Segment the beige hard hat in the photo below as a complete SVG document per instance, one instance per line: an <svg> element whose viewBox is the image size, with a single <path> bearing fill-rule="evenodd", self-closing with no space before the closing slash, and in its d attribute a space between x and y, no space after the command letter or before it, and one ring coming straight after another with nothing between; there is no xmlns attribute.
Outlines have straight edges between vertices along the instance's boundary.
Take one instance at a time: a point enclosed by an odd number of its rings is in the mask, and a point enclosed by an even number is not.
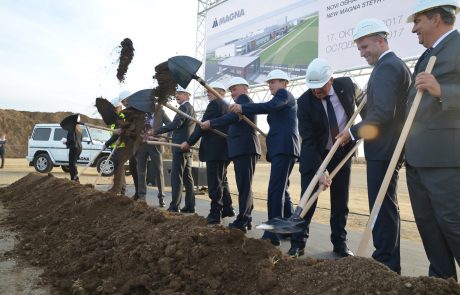
<svg viewBox="0 0 460 295"><path fill-rule="evenodd" d="M216 81L214 82L212 82L208 85L212 88L217 89L221 89L225 91L226 91L226 89L224 85L223 84L223 83Z"/></svg>
<svg viewBox="0 0 460 295"><path fill-rule="evenodd" d="M185 88L184 88L179 85L177 85L176 90L176 92L184 92L190 94L188 95L192 95L191 91L190 91L189 87Z"/></svg>

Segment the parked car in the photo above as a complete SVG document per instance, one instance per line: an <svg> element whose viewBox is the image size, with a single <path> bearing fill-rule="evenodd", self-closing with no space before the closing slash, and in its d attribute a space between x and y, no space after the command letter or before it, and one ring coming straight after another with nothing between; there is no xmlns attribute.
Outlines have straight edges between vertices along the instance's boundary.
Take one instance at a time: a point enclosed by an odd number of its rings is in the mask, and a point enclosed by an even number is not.
<svg viewBox="0 0 460 295"><path fill-rule="evenodd" d="M28 154L26 158L29 162L29 166L33 166L37 172L44 173L48 173L55 167L61 167L64 172L69 172L68 161L68 150L65 145L61 140L67 136L67 131L61 128L59 124L36 124L28 141ZM77 162L78 165L86 165L92 160L92 167L96 167L99 173L103 169L108 157L111 153L111 149L106 149L99 154L103 145L111 136L109 131L92 128L82 125L82 152ZM110 159L102 174L104 176L111 176L114 172L114 162Z"/></svg>

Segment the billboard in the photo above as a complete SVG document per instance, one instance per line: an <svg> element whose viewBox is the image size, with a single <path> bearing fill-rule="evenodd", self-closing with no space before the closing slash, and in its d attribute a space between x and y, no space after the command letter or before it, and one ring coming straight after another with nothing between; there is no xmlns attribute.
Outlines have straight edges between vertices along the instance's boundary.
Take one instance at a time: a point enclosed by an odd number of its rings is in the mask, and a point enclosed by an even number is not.
<svg viewBox="0 0 460 295"><path fill-rule="evenodd" d="M425 50L418 42L416 34L411 33L412 25L405 22L416 0L284 0L228 0L214 7L207 12L206 25L206 61L205 76L208 81L219 81L225 83L233 76L243 77L252 84L264 83L268 72L274 69L284 70L293 78L305 75L306 69L311 61L318 56L329 60L336 71L366 66L365 60L361 58L352 39L354 25L362 19L372 17L382 19L390 29L389 41L390 47L401 58L417 57ZM460 28L460 22L456 22L456 27Z"/></svg>

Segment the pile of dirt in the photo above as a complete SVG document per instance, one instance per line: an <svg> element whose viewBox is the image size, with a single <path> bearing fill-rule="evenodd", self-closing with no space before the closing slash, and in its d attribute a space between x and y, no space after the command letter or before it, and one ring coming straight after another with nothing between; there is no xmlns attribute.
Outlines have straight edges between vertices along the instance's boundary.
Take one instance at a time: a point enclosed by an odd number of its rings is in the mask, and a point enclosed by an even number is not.
<svg viewBox="0 0 460 295"><path fill-rule="evenodd" d="M8 109L0 109L0 134L4 132L6 135L7 140L6 151L6 156L10 158L25 157L27 154L27 145L28 137L31 135L34 125L40 123L59 123L66 117L72 114L71 112L57 112L53 113L45 112L35 112L19 111ZM81 115L81 121L98 125L105 126L102 120L90 118L85 115Z"/></svg>
<svg viewBox="0 0 460 295"><path fill-rule="evenodd" d="M120 48L119 65L117 71L117 75L116 75L120 83L125 81L125 75L128 69L128 67L132 60L134 56L134 49L132 40L128 38L126 38L120 43L119 50Z"/></svg>
<svg viewBox="0 0 460 295"><path fill-rule="evenodd" d="M267 294L460 294L460 287L456 282L424 277L412 278L399 276L369 259L352 257L338 260L292 260L265 241L247 238L242 232L218 226L207 228L205 219L196 215L186 216L157 210L123 197L94 190L91 186L84 186L48 175L30 174L7 187L0 189L0 197L10 214L5 224L20 234L20 242L14 251L7 255L23 257L30 264L44 268L43 280L58 294Z"/></svg>

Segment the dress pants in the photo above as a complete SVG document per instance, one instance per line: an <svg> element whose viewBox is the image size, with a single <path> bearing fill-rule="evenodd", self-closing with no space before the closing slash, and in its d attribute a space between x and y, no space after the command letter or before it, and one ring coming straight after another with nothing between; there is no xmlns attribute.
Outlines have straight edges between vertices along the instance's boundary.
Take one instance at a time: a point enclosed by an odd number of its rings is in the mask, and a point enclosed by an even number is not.
<svg viewBox="0 0 460 295"><path fill-rule="evenodd" d="M400 223L399 208L397 200L397 183L399 176L399 170L402 164L398 163L393 174L387 191L372 230L373 242L375 249L372 256L375 260L384 264L394 271L400 273L401 269L400 262ZM369 210L371 211L373 207L388 167L390 161L367 161L367 180L368 192Z"/></svg>
<svg viewBox="0 0 460 295"><path fill-rule="evenodd" d="M271 167L268 191L268 198L267 202L268 210L268 221L276 217L282 217L289 218L293 212L293 207L290 195L288 192L289 184L289 177L292 171L295 161L295 156L280 154L271 158ZM276 234L266 231L265 231L262 238L265 239L270 239L272 242L279 243L279 238Z"/></svg>
<svg viewBox="0 0 460 295"><path fill-rule="evenodd" d="M252 183L255 170L256 163L259 155L254 154L252 155L244 155L232 158L235 173L236 183L238 189L239 211L235 222L240 223L241 226L246 226L248 222L252 220L251 214L253 207Z"/></svg>
<svg viewBox="0 0 460 295"><path fill-rule="evenodd" d="M429 276L437 277L446 279L451 277L457 280L455 261L460 264L460 167L446 168L418 168L407 165L406 167L407 181L412 207L416 223L421 236L425 251L430 262L429 271Z"/></svg>
<svg viewBox="0 0 460 295"><path fill-rule="evenodd" d="M134 184L135 188L135 195L139 194L138 193L138 182L137 167L137 163L136 158L137 157L133 156L129 159L129 171L133 179Z"/></svg>
<svg viewBox="0 0 460 295"><path fill-rule="evenodd" d="M351 158L344 165L335 176L330 187L330 199L331 209L330 222L331 234L330 239L335 248L341 248L346 245L347 233L345 228L349 211L348 205L349 197L349 189L351 166ZM292 234L291 241L291 246L303 249L309 236L309 227L317 205L317 201L315 201L304 217L305 223L302 224L303 231ZM312 172L301 174L301 196L302 197L314 176L317 171L310 171ZM340 150L335 153L327 167L327 171L332 171L342 160L345 155L344 151ZM317 184L314 191L318 188Z"/></svg>
<svg viewBox="0 0 460 295"><path fill-rule="evenodd" d="M193 210L195 209L195 205L194 184L192 174L192 154L190 153L174 152L172 159L171 181L172 191L172 200L170 204L169 209L176 211L178 211L181 203L182 197L182 190L184 186L186 191L185 200L185 207L188 209Z"/></svg>
<svg viewBox="0 0 460 295"><path fill-rule="evenodd" d="M222 210L224 205L223 200L223 184L225 175L226 165L226 161L207 161L206 164L206 169L208 188L208 193L211 200L210 213L209 215L212 219L220 221L222 216Z"/></svg>
<svg viewBox="0 0 460 295"><path fill-rule="evenodd" d="M138 196L141 198L145 198L147 189L146 180L146 174L148 159L150 157L151 162L154 168L154 172L159 193L158 194L159 196L163 196L164 180L163 173L162 156L158 146L143 143L139 148L136 154L137 168L138 190Z"/></svg>
<svg viewBox="0 0 460 295"><path fill-rule="evenodd" d="M69 150L69 168L71 179L71 180L75 180L78 179L78 171L76 165L78 159L82 151L81 147L80 149L74 147L70 147Z"/></svg>
<svg viewBox="0 0 460 295"><path fill-rule="evenodd" d="M2 162L0 168L3 168L4 166L5 161L4 156L5 153L4 148L0 148L0 157Z"/></svg>

